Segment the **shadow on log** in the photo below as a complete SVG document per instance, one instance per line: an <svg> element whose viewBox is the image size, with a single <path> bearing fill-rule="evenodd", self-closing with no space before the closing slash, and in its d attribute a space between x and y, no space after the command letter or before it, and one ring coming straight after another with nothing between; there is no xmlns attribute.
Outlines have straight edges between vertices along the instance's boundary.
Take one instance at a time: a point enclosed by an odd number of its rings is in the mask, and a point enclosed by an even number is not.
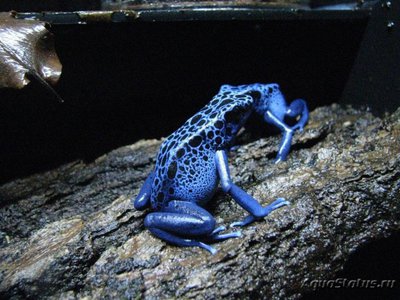
<svg viewBox="0 0 400 300"><path fill-rule="evenodd" d="M245 144L230 155L231 172L234 181L265 205L278 197L289 199L293 205L278 210L263 220L243 229L243 238L229 240L213 245L220 251L214 256L199 248L178 248L153 237L143 226L144 213L134 210L129 199L135 195L154 164L160 141L147 140L115 150L91 163L75 162L45 173L14 181L0 186L0 298L128 298L145 298L149 299L179 297L189 298L201 296L205 298L226 297L298 298L312 289L311 282L316 279L330 279L341 270L351 254L368 242L387 237L400 229L400 109L393 114L382 119L374 117L370 113L333 105L320 108L311 113L310 120L303 133L295 135L294 148L286 162L275 165L273 161L279 141L278 136L264 138ZM245 212L227 196L218 191L209 208L220 225L226 225L245 216Z"/></svg>

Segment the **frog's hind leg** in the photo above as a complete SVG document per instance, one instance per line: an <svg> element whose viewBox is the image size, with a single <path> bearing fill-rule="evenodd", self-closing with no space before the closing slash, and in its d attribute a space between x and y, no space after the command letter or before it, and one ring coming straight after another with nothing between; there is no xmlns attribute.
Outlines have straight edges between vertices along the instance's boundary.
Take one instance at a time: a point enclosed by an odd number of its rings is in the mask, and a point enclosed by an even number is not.
<svg viewBox="0 0 400 300"><path fill-rule="evenodd" d="M133 202L135 209L139 210L143 210L149 207L150 205L151 187L154 177L154 171L152 171L148 176L144 183L135 199L130 200Z"/></svg>
<svg viewBox="0 0 400 300"><path fill-rule="evenodd" d="M237 237L237 235L227 236L230 234L224 235L217 235L221 228L214 229L215 227L215 219L206 210L191 202L174 200L169 202L168 206L161 211L148 214L145 219L145 226L156 236L172 244L180 246L196 246L207 250L213 254L216 254L216 249L195 239L205 239L210 241L220 240L224 238Z"/></svg>

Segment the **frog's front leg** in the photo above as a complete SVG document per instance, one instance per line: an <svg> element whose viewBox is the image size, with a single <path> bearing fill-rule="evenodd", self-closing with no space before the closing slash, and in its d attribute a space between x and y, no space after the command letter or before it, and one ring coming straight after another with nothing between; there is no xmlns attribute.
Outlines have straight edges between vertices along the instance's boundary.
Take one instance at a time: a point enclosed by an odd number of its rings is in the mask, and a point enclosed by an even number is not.
<svg viewBox="0 0 400 300"><path fill-rule="evenodd" d="M304 127L308 120L308 109L305 101L301 99L295 99L288 108L284 100L280 101L274 105L271 105L269 109L265 112L264 116L264 120L269 123L276 126L280 129L283 134L276 159L276 163L280 161L285 160L290 150L293 134L295 130L302 131ZM287 125L284 121L285 116L288 116L294 118L301 116L299 120L295 125L291 127Z"/></svg>
<svg viewBox="0 0 400 300"><path fill-rule="evenodd" d="M234 232L221 235L217 234L226 228L220 227L214 230L215 226L215 219L204 209L191 202L174 200L169 202L168 206L161 211L148 214L145 219L145 225L150 231L154 235L170 243L180 246L195 246L203 248L214 254L218 251L211 246L197 240L219 241L222 240L241 236L241 232Z"/></svg>
<svg viewBox="0 0 400 300"><path fill-rule="evenodd" d="M226 151L224 150L218 150L215 157L219 176L221 181L222 190L232 196L235 201L243 208L251 214L242 221L232 223L231 226L243 226L253 222L266 216L271 212L276 209L282 206L290 204L289 202L282 198L279 198L270 204L264 207L259 204L258 201L248 194L243 190L232 182L230 175Z"/></svg>

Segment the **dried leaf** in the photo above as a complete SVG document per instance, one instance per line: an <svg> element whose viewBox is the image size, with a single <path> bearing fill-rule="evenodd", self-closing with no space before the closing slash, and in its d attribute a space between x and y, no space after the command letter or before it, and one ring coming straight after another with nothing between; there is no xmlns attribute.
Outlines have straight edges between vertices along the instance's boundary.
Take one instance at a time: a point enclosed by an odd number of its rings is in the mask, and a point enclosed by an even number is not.
<svg viewBox="0 0 400 300"><path fill-rule="evenodd" d="M11 13L0 13L0 87L22 88L29 83L28 75L32 76L49 89L59 97L47 82L54 84L57 82L61 74L62 66L55 51L53 35L46 29L44 22L29 20L23 20L15 19Z"/></svg>

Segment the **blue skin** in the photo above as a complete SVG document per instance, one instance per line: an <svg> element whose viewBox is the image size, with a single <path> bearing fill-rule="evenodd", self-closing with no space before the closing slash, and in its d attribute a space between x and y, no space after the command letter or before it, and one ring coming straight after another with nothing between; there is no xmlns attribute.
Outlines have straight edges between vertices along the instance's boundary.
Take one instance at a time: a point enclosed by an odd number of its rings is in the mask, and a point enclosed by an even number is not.
<svg viewBox="0 0 400 300"><path fill-rule="evenodd" d="M202 208L213 196L220 181L223 190L250 214L244 220L232 223L231 226L243 226L263 218L276 209L290 203L281 197L264 207L251 196L232 182L229 171L227 154L233 143L235 136L253 111L263 116L264 120L280 129L283 136L275 162L285 160L289 152L294 131L302 130L308 120L308 109L305 101L297 98L288 107L277 84L255 84L235 86L223 85L208 105L184 123L184 125L168 137L161 145L155 167L146 180L134 201L134 207L138 210L143 210L151 206L153 212L146 216L144 223L152 234L170 243L180 246L195 246L203 248L214 254L217 250L203 242L218 241L241 236L240 231L223 234L219 234L225 227L215 228L216 223L211 214ZM291 127L283 121L286 116L294 118L300 116L298 123Z"/></svg>

